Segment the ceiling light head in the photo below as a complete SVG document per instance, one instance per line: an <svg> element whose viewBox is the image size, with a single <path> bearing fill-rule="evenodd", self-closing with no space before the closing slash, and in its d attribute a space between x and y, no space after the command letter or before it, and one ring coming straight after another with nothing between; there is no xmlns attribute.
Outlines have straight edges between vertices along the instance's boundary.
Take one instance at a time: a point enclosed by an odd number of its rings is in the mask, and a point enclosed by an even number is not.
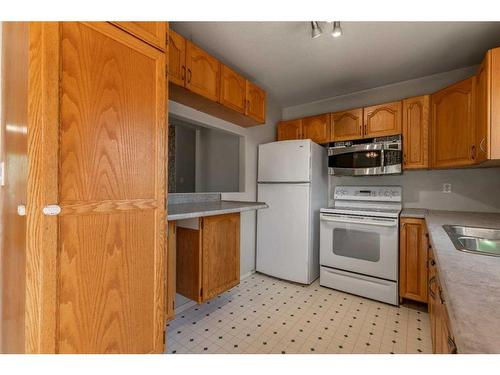
<svg viewBox="0 0 500 375"><path fill-rule="evenodd" d="M311 35L312 39L319 37L322 33L322 30L317 21L311 21L311 26L312 30L311 31Z"/></svg>
<svg viewBox="0 0 500 375"><path fill-rule="evenodd" d="M342 30L340 25L340 21L334 21L333 24L333 29L331 35L336 38L341 36L342 34Z"/></svg>

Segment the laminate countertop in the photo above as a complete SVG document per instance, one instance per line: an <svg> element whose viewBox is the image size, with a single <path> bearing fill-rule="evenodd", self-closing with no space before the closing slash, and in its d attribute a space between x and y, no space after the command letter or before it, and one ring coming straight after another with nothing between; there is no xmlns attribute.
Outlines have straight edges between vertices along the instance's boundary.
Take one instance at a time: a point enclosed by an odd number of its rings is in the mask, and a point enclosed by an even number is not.
<svg viewBox="0 0 500 375"><path fill-rule="evenodd" d="M459 225L494 228L500 228L500 214L461 212L427 210L417 212L425 217L430 240L434 253L440 280L450 320L451 327L459 353L500 353L500 322L499 318L500 304L500 257L489 256L466 253L457 250L444 230L442 225ZM411 210L404 210L404 216L411 217Z"/></svg>
<svg viewBox="0 0 500 375"><path fill-rule="evenodd" d="M206 216L210 216L254 210L266 208L269 206L262 202L229 201L221 200L216 201L183 203L168 204L167 220L169 221L194 218Z"/></svg>

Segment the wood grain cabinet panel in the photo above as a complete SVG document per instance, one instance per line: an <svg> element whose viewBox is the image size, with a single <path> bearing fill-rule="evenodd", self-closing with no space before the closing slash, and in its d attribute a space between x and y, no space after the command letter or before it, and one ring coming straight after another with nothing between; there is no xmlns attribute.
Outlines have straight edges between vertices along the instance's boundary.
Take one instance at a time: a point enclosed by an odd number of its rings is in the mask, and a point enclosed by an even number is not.
<svg viewBox="0 0 500 375"><path fill-rule="evenodd" d="M401 218L400 243L400 298L405 298L421 302L427 302L427 294L428 272L427 264L428 258L428 244L425 221L423 219L405 218Z"/></svg>
<svg viewBox="0 0 500 375"><path fill-rule="evenodd" d="M363 138L363 109L361 108L351 110L333 113L331 115L331 132L330 137L332 141L337 141L354 140Z"/></svg>
<svg viewBox="0 0 500 375"><path fill-rule="evenodd" d="M184 37L174 31L170 29L168 35L169 35L168 62L168 67L169 81L181 86L185 86L186 72L186 41Z"/></svg>
<svg viewBox="0 0 500 375"><path fill-rule="evenodd" d="M364 137L377 137L401 134L402 126L402 102L400 101L388 103L363 108L364 122Z"/></svg>
<svg viewBox="0 0 500 375"><path fill-rule="evenodd" d="M403 100L403 169L421 169L429 167L428 155L429 153L429 118L430 97L426 95Z"/></svg>
<svg viewBox="0 0 500 375"><path fill-rule="evenodd" d="M225 65L221 63L221 75L220 92L219 103L220 103L232 109L241 113L245 113L246 101L246 79Z"/></svg>
<svg viewBox="0 0 500 375"><path fill-rule="evenodd" d="M432 166L436 168L455 167L474 164L477 156L477 148L475 142L474 115L474 97L475 77L472 77L452 85L436 93L431 96L431 114L432 124L431 128L432 150Z"/></svg>
<svg viewBox="0 0 500 375"><path fill-rule="evenodd" d="M133 21L121 21L119 22L113 22L114 24L146 42L165 52L166 46L167 22Z"/></svg>
<svg viewBox="0 0 500 375"><path fill-rule="evenodd" d="M177 292L182 295L199 303L207 301L238 284L240 279L240 213L220 215L200 218L196 229L191 227L177 227Z"/></svg>
<svg viewBox="0 0 500 375"><path fill-rule="evenodd" d="M203 281L203 287L202 294L203 300L208 300L229 289L238 284L240 279L240 213L232 214L212 216L202 218L202 225Z"/></svg>
<svg viewBox="0 0 500 375"><path fill-rule="evenodd" d="M219 98L220 78L220 64L218 60L190 41L187 41L186 56L186 67L187 71L186 80L186 88L215 102L217 102Z"/></svg>
<svg viewBox="0 0 500 375"><path fill-rule="evenodd" d="M169 321L175 318L175 308L176 286L176 254L177 250L176 239L176 232L177 230L175 221L169 221L168 224L167 259L166 257L167 267L167 276L166 299L166 321Z"/></svg>
<svg viewBox="0 0 500 375"><path fill-rule="evenodd" d="M314 142L319 144L323 144L328 142L330 137L330 114L322 114L324 115L313 116L302 119L302 139L310 139Z"/></svg>
<svg viewBox="0 0 500 375"><path fill-rule="evenodd" d="M300 139L302 139L302 118L297 120L293 120L285 121L280 122L277 127L277 137L278 141Z"/></svg>
<svg viewBox="0 0 500 375"><path fill-rule="evenodd" d="M246 83L246 101L245 114L252 118L260 124L264 124L266 121L266 92L256 85L251 82L247 80Z"/></svg>
<svg viewBox="0 0 500 375"><path fill-rule="evenodd" d="M500 110L498 109L500 106L500 48L495 48L487 52L482 62L476 75L475 100L475 143L477 147L477 157L475 161L478 163L488 160L496 160L500 159Z"/></svg>
<svg viewBox="0 0 500 375"><path fill-rule="evenodd" d="M60 122L59 203L62 209L59 234L60 247L59 306L60 313L57 340L58 351L68 353L146 353L163 351L165 270L164 254L165 244L165 145L166 131L165 54L110 25L99 23L62 23L61 30L62 48Z"/></svg>

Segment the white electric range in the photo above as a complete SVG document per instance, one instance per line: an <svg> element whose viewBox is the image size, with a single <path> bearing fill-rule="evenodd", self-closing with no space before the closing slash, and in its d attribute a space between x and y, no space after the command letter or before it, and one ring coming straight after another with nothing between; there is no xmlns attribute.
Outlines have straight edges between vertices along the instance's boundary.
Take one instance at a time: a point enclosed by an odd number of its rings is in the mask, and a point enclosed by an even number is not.
<svg viewBox="0 0 500 375"><path fill-rule="evenodd" d="M402 209L401 186L336 186L334 194L334 207L320 209L320 285L392 304L398 306L398 279L399 215Z"/></svg>

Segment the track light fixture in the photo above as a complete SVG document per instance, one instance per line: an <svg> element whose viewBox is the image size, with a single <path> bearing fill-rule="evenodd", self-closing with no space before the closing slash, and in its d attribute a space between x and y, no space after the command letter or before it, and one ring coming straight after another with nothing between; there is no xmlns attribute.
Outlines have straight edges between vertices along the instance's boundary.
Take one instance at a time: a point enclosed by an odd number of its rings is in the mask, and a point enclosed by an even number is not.
<svg viewBox="0 0 500 375"><path fill-rule="evenodd" d="M342 30L340 25L340 21L334 21L333 24L333 29L331 35L336 38L341 36L342 34Z"/></svg>
<svg viewBox="0 0 500 375"><path fill-rule="evenodd" d="M322 30L317 21L311 21L311 29L312 27L311 35L312 39L314 39L318 37L322 34Z"/></svg>
<svg viewBox="0 0 500 375"><path fill-rule="evenodd" d="M311 35L312 39L319 37L322 33L323 32L321 27L318 21L311 21ZM331 34L334 38L340 37L343 33L342 29L340 25L340 21L330 21L327 23L332 24L333 22L333 26Z"/></svg>

